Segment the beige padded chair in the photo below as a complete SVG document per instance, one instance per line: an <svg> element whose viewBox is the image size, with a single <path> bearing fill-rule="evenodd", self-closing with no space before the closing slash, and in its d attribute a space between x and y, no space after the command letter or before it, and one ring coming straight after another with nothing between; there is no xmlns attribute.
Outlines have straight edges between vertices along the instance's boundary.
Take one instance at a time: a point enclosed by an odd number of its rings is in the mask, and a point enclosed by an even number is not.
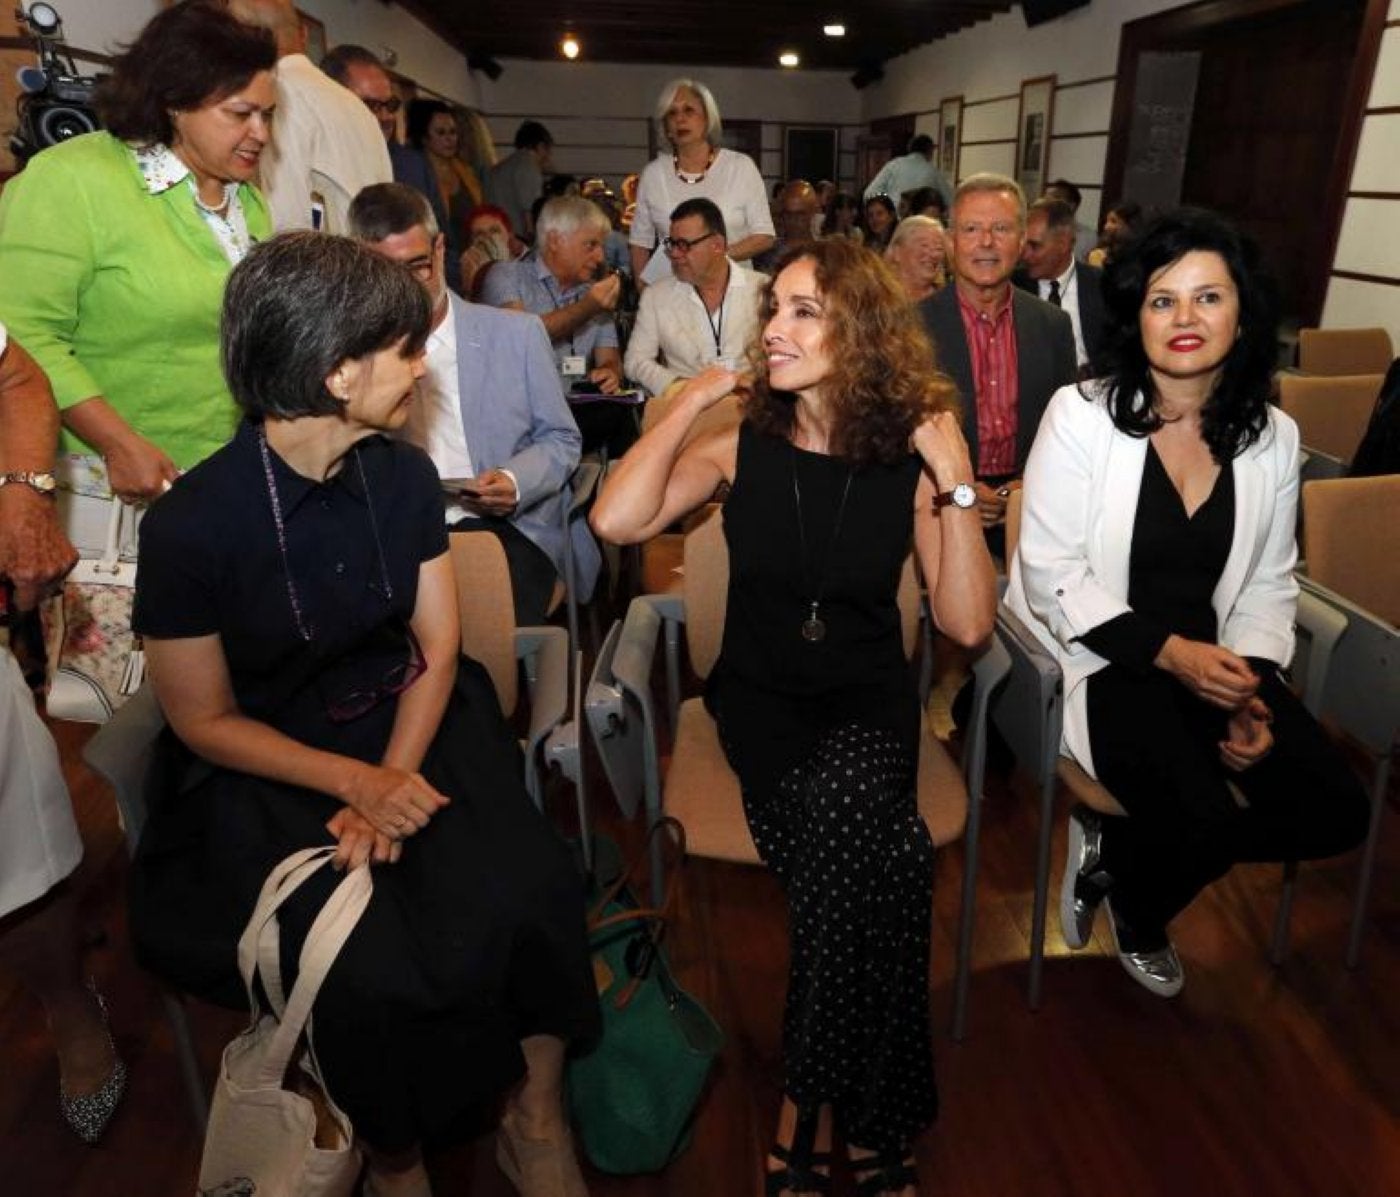
<svg viewBox="0 0 1400 1197"><path fill-rule="evenodd" d="M1368 374L1345 376L1315 376L1285 373L1279 376L1281 408L1299 424L1301 444L1307 452L1325 454L1343 465L1350 463L1363 437L1376 404L1384 375Z"/></svg>
<svg viewBox="0 0 1400 1197"><path fill-rule="evenodd" d="M659 752L652 731L644 736L645 765L640 770L620 757L617 748L627 737L628 709L653 729L656 722L650 693L651 663L662 624L683 623L692 669L701 679L707 677L719 655L727 599L728 560L720 516L717 511L686 534L684 545L684 588L681 595L642 596L632 602L624 627L615 627L606 642L588 695L589 720L624 813L635 814L643 787L649 813L675 816L685 827L689 854L739 863L759 863L759 855L749 833L739 785L720 744L716 728L700 697L678 703L670 767L661 780ZM952 1034L958 1040L964 1032L970 960L982 775L985 758L984 726L987 697L1010 665L1003 648L995 641L973 667L976 690L962 773L926 725L921 738L917 777L918 807L936 847L951 843L967 832ZM899 598L905 651L912 654L919 635L920 587L911 557L901 576Z"/></svg>
<svg viewBox="0 0 1400 1197"><path fill-rule="evenodd" d="M1299 330L1299 369L1306 374L1334 376L1385 373L1391 364L1394 355L1390 335L1384 328L1317 329L1305 328Z"/></svg>
<svg viewBox="0 0 1400 1197"><path fill-rule="evenodd" d="M1307 483L1302 488L1308 573L1300 579L1304 596L1323 602L1343 626L1329 649L1326 672L1327 684L1319 712L1333 722L1374 761L1370 780L1371 820L1364 848L1346 954L1348 968L1358 963L1393 759L1400 740L1400 551L1400 474Z"/></svg>
<svg viewBox="0 0 1400 1197"><path fill-rule="evenodd" d="M511 584L504 550L495 536L485 532L454 532L448 535L457 591L463 652L482 664L490 676L505 718L512 719L520 701L519 677L522 664L529 688L529 721L524 743L526 788L538 807L543 805L541 760L546 739L564 725L568 714L569 640L566 630L555 627L516 627ZM586 829L586 810L579 813Z"/></svg>

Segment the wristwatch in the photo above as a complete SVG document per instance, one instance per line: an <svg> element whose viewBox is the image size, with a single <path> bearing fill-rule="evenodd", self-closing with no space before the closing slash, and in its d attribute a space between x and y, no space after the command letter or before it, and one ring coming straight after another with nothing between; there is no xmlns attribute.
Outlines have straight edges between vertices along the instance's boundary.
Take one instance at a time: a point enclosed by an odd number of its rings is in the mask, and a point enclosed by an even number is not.
<svg viewBox="0 0 1400 1197"><path fill-rule="evenodd" d="M57 484L54 474L50 472L13 472L0 475L0 487L12 484L26 484L41 495L51 495L55 492Z"/></svg>
<svg viewBox="0 0 1400 1197"><path fill-rule="evenodd" d="M949 491L935 494L932 504L934 510L949 506L955 506L962 509L970 509L976 505L976 494L972 485L968 483L959 483Z"/></svg>

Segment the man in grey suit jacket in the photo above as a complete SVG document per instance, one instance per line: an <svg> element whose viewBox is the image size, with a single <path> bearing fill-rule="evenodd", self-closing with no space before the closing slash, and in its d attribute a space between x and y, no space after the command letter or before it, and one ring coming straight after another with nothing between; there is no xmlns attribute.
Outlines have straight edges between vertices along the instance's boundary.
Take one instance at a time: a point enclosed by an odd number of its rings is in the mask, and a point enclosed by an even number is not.
<svg viewBox="0 0 1400 1197"><path fill-rule="evenodd" d="M919 311L935 348L939 367L956 383L962 403L962 424L977 476L974 484L983 523L994 551L1001 550L1007 498L1017 486L1042 413L1055 390L1077 379L1073 331L1068 317L1056 308L1011 286L1011 276L1020 258L1025 232L1025 200L1016 181L1002 175L976 174L961 182L955 194L948 243L954 283L919 304Z"/></svg>
<svg viewBox="0 0 1400 1197"><path fill-rule="evenodd" d="M1105 307L1101 289L1102 272L1097 268L1075 260L1075 220L1073 208L1062 200L1043 197L1029 206L1021 267L1012 278L1016 286L1060 308L1070 317L1074 331L1077 360L1081 374L1085 374L1090 361L1097 356L1103 344L1106 321Z"/></svg>
<svg viewBox="0 0 1400 1197"><path fill-rule="evenodd" d="M584 520L572 520L567 541L563 525L571 498L569 479L580 458L581 437L565 400L547 334L539 317L468 303L448 290L444 275L445 242L426 199L414 189L395 182L364 189L349 210L353 235L380 253L409 267L433 300L434 325L427 346L427 371L403 434L430 454L445 482L445 518L454 530L484 530L499 536L509 561L518 624L538 624L544 619L564 569L564 553L572 551L581 596L590 594L599 572L600 553Z"/></svg>

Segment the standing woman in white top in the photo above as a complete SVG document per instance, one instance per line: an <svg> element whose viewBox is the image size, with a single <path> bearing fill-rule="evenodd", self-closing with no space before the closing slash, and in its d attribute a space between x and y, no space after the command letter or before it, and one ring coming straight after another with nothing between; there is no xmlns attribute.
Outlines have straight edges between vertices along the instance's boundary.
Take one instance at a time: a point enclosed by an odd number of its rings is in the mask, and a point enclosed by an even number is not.
<svg viewBox="0 0 1400 1197"><path fill-rule="evenodd" d="M670 213L684 200L700 197L712 200L721 209L729 235L729 258L745 265L774 244L775 233L763 180L752 158L721 146L721 115L709 89L697 81L682 78L670 81L662 90L656 109L656 120L669 148L652 161L641 174L629 237L634 277L647 284L671 275L670 262L657 246L669 227Z"/></svg>

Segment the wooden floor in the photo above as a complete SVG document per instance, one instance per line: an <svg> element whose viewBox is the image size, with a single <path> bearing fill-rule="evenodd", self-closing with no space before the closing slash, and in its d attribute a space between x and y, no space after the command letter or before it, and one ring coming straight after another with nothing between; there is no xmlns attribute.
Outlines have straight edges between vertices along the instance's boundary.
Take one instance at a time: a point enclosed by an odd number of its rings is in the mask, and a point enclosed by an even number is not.
<svg viewBox="0 0 1400 1197"><path fill-rule="evenodd" d="M1390 812L1362 965L1350 974L1340 960L1357 859L1304 868L1289 962L1274 970L1263 954L1278 890L1276 868L1242 868L1204 895L1173 928L1189 973L1184 995L1172 1002L1154 998L1126 978L1100 934L1086 951L1070 955L1052 926L1043 1009L1033 1013L1024 1004L1035 822L1028 794L996 779L987 797L969 1037L957 1046L946 1037L961 851L943 854L936 900L932 988L943 1115L919 1146L923 1194L968 1197L1184 1197L1386 1197L1400 1193L1400 819ZM122 904L125 856L109 797L76 759L83 730L58 728L88 848L81 880L90 892L90 917L107 935L89 961L109 999L119 1048L132 1069L128 1094L101 1146L85 1149L61 1125L55 1106L56 1070L36 1003L0 980L0 1197L190 1197L200 1154L155 989L129 959ZM688 1151L663 1175L624 1179L590 1175L593 1197L750 1197L758 1191L758 1170L779 1098L779 1027L785 965L784 910L775 882L760 869L695 862L688 869L683 914L670 942L675 971L716 1015L729 1037ZM438 1197L506 1197L512 1190L495 1168L489 1143L479 1142L429 1159ZM238 1020L199 1006L193 1019L208 1074ZM552 806L562 819L571 799L560 791ZM628 841L634 833L608 814L613 831Z"/></svg>

